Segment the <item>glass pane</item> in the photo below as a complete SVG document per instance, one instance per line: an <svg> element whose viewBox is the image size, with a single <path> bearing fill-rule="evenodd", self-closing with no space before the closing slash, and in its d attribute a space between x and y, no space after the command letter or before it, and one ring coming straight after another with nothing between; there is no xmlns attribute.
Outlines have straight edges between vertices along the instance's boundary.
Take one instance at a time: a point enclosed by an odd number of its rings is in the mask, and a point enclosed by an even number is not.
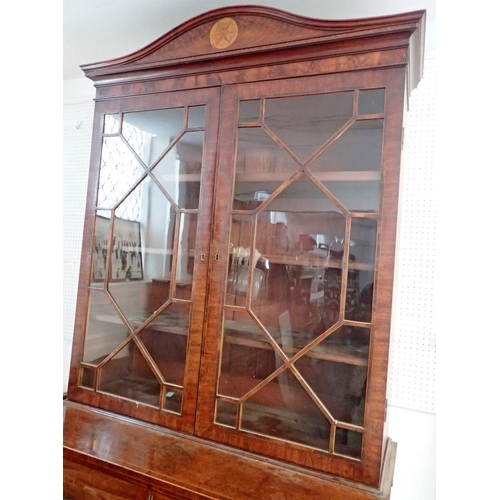
<svg viewBox="0 0 500 500"><path fill-rule="evenodd" d="M335 419L344 422L362 425L364 404L367 369L365 359L365 366L352 365L345 362L333 362L327 359L322 359L317 355L324 354L316 350L311 356L305 355L295 362L295 366L316 395L326 407ZM318 347L327 341L320 342ZM350 361L346 356L344 361ZM339 355L336 359L342 359ZM360 360L354 358L355 362Z"/></svg>
<svg viewBox="0 0 500 500"><path fill-rule="evenodd" d="M253 220L253 216L243 216L235 215L232 220L230 232L231 252L229 263L227 288L226 301L226 305L246 306L246 297L249 290L249 271L251 267L249 264L251 257L250 251ZM262 284L258 276L256 276L254 294L260 293L259 285Z"/></svg>
<svg viewBox="0 0 500 500"><path fill-rule="evenodd" d="M326 149L312 163L308 168L316 174L333 172L375 172L380 173L381 167L382 140L383 128L383 120L360 120L355 122ZM369 176L365 173L363 178L369 178ZM324 178L329 179L325 174Z"/></svg>
<svg viewBox="0 0 500 500"><path fill-rule="evenodd" d="M188 127L191 128L204 127L205 123L205 105L201 106L197 106L189 107L188 114Z"/></svg>
<svg viewBox="0 0 500 500"><path fill-rule="evenodd" d="M185 112L184 108L176 108L174 109L164 109L158 110L127 113L123 114L123 124L122 135L140 159L148 166L153 164L173 141L177 138L184 128Z"/></svg>
<svg viewBox="0 0 500 500"><path fill-rule="evenodd" d="M284 364L279 355L275 352L271 343L246 311L236 311L226 310L224 325L224 335L218 391L219 395L237 398L242 397L270 375L278 368Z"/></svg>
<svg viewBox="0 0 500 500"><path fill-rule="evenodd" d="M126 196L128 192L144 174L145 170L137 159L120 137L108 137L103 139L103 143L99 179L98 202L98 206L102 208L112 208Z"/></svg>
<svg viewBox="0 0 500 500"><path fill-rule="evenodd" d="M164 407L162 408L166 411L181 415L182 403L182 398L183 394L181 390L177 389L167 389L165 396Z"/></svg>
<svg viewBox="0 0 500 500"><path fill-rule="evenodd" d="M351 91L338 93L266 99L264 122L270 129L297 157L301 162L305 162L315 153L353 116L353 99L354 93Z"/></svg>
<svg viewBox="0 0 500 500"><path fill-rule="evenodd" d="M334 453L344 455L351 457L359 459L361 458L361 452L362 440L363 436L362 433L337 427L335 436Z"/></svg>
<svg viewBox="0 0 500 500"><path fill-rule="evenodd" d="M259 122L260 118L260 103L261 103L260 99L255 99L257 100L240 101L239 114L239 122L243 123L244 122Z"/></svg>
<svg viewBox="0 0 500 500"><path fill-rule="evenodd" d="M101 211L102 215L97 215L95 220L94 239L94 244L91 281L93 286L98 286L99 282L103 287L103 283L106 277L106 264L110 246L109 245L109 240L111 225L110 226L111 213L108 211Z"/></svg>
<svg viewBox="0 0 500 500"><path fill-rule="evenodd" d="M199 131L185 133L181 138L152 170L154 176L165 190L173 201L179 208L194 209L198 208L200 192L200 185L203 151L204 132Z"/></svg>
<svg viewBox="0 0 500 500"><path fill-rule="evenodd" d="M260 100L240 101L235 186L231 224L224 330L218 390L218 397L235 398L235 403L217 400L215 422L238 429L238 408L241 412L240 429L329 451L333 445L337 454L360 458L362 433L344 430L347 424L363 426L371 329L371 316L377 229L377 217L364 212L378 212L380 184L383 120L368 116L382 113L384 93L378 90L362 92L355 110L354 91L307 96L266 98L263 107ZM354 121L354 114L362 113L369 119ZM287 359L293 359L293 369L285 368ZM360 322L357 326L345 325L346 320ZM332 436L333 419L338 433Z"/></svg>
<svg viewBox="0 0 500 500"><path fill-rule="evenodd" d="M79 385L82 387L85 387L93 390L94 389L95 379L96 374L95 373L95 368L82 367L81 372L81 377Z"/></svg>
<svg viewBox="0 0 500 500"><path fill-rule="evenodd" d="M242 415L241 428L271 437L294 442L325 450L329 449L330 424L316 404L289 370L285 370L262 388L242 405Z"/></svg>
<svg viewBox="0 0 500 500"><path fill-rule="evenodd" d="M119 132L120 124L120 115L118 114L114 114L112 115L105 115L104 122L104 133L107 134L112 134L117 133Z"/></svg>
<svg viewBox="0 0 500 500"><path fill-rule="evenodd" d="M346 219L333 202L315 185L304 177L293 183L272 201L258 216L256 235L256 256L253 287L261 281L263 292L252 296L251 309L268 330L277 329L280 333L279 343L295 350L300 349L336 322L338 318L338 308L332 309L332 303L325 304L325 284L330 278L331 272L341 275Z"/></svg>
<svg viewBox="0 0 500 500"><path fill-rule="evenodd" d="M367 366L368 353L370 338L370 329L368 328L342 325L335 330L321 342L310 350L306 355L312 358L316 358L345 363L357 366Z"/></svg>
<svg viewBox="0 0 500 500"><path fill-rule="evenodd" d="M86 329L83 362L96 366L124 342L129 336L128 330L112 304L106 294L95 290L90 291L88 314Z"/></svg>
<svg viewBox="0 0 500 500"><path fill-rule="evenodd" d="M216 423L236 428L237 408L236 404L220 400L217 400L216 412L216 416L215 421Z"/></svg>
<svg viewBox="0 0 500 500"><path fill-rule="evenodd" d="M162 375L165 382L182 387L184 384L184 376L187 346L190 306L187 304L170 304L168 308L162 313L144 330L138 336L151 356L158 370Z"/></svg>
<svg viewBox="0 0 500 500"><path fill-rule="evenodd" d="M254 210L270 197L273 191L277 189L282 183L281 181L276 182L266 181L265 180L259 181L258 176L254 176L257 180L253 182L248 180L251 176L244 174L238 175L237 173L236 178L233 205L233 210Z"/></svg>
<svg viewBox="0 0 500 500"><path fill-rule="evenodd" d="M353 218L351 224L351 240L349 266L349 300L346 304L346 319L367 322L371 322L372 303L374 276L374 268L375 252L377 237L377 221L371 219Z"/></svg>
<svg viewBox="0 0 500 500"><path fill-rule="evenodd" d="M141 208L141 203L144 198L142 191L148 183L146 178L129 193L115 208L115 214L117 218L115 221L115 226L117 223L117 219L132 221L138 221L140 217Z"/></svg>
<svg viewBox="0 0 500 500"><path fill-rule="evenodd" d="M357 212L378 211L379 199L383 124L383 120L367 120L356 122L308 166L310 169L333 195L350 211Z"/></svg>
<svg viewBox="0 0 500 500"><path fill-rule="evenodd" d="M117 135L103 138L93 255L92 280L95 289L90 292L84 361L96 368L85 367L82 372L82 383L90 389L99 380L97 390L150 405L177 414L181 412L190 322L192 283L197 227L204 135L203 131L186 131L186 127L203 128L205 121L205 105L112 115L105 117L104 132Z"/></svg>
<svg viewBox="0 0 500 500"><path fill-rule="evenodd" d="M112 270L111 277L111 281L136 280L143 280L142 250L140 228L139 221L122 218L118 216L113 219L113 227L112 238L109 249L111 253L111 266Z"/></svg>
<svg viewBox="0 0 500 500"><path fill-rule="evenodd" d="M135 328L142 324L150 315L167 300L164 284L166 280L171 280L173 272L172 268L175 228L178 219L173 208L156 184L147 178L131 193L130 198L135 196L139 191L138 202L139 212L136 220L128 220L115 217L112 244L112 282L108 289L123 313Z"/></svg>
<svg viewBox="0 0 500 500"><path fill-rule="evenodd" d="M116 396L143 403L152 406L159 407L160 385L147 362L135 343L132 340L102 367L99 390Z"/></svg>
<svg viewBox="0 0 500 500"><path fill-rule="evenodd" d="M385 89L376 89L372 90L362 90L359 92L358 115L368 114L374 114L383 113L384 107Z"/></svg>
<svg viewBox="0 0 500 500"><path fill-rule="evenodd" d="M178 298L190 300L191 294L196 240L197 220L197 214L188 214L184 213L180 215L179 243L177 251L177 265L176 272L177 286L174 296Z"/></svg>
<svg viewBox="0 0 500 500"><path fill-rule="evenodd" d="M238 130L238 144L236 164L236 170L237 174L252 174L250 175L239 175L239 181L245 180L256 182L261 180L272 181L274 177L282 181L300 167L262 128L243 128ZM267 174L267 177L255 177L255 174Z"/></svg>
<svg viewBox="0 0 500 500"><path fill-rule="evenodd" d="M327 188L344 207L351 212L372 213L377 213L379 210L380 184L379 176L377 172L377 180L357 181L353 182L347 181L322 181L323 185Z"/></svg>

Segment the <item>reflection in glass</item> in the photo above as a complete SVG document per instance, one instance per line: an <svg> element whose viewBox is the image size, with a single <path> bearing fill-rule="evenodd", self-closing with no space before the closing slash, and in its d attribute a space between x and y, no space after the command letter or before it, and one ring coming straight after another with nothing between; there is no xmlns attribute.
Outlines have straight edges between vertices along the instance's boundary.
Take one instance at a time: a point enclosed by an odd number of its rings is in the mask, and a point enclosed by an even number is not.
<svg viewBox="0 0 500 500"><path fill-rule="evenodd" d="M334 451L336 453L358 459L361 459L361 450L363 434L355 431L337 427L335 436Z"/></svg>
<svg viewBox="0 0 500 500"><path fill-rule="evenodd" d="M377 232L377 220L366 218L352 218L351 223L351 241L350 254L354 257L356 262L365 264L370 266L374 266L375 254L375 247Z"/></svg>
<svg viewBox="0 0 500 500"><path fill-rule="evenodd" d="M147 184L147 181L142 181L139 185L134 188L132 192L121 201L115 208L115 225L119 224L118 220L138 221L140 217L142 195L141 191L143 186ZM117 228L115 232L123 230L123 227ZM137 240L137 235L133 238ZM137 229L135 233L139 233Z"/></svg>
<svg viewBox="0 0 500 500"><path fill-rule="evenodd" d="M182 407L182 394L183 396L182 390L170 388L167 388L163 409L163 410L180 415Z"/></svg>
<svg viewBox="0 0 500 500"><path fill-rule="evenodd" d="M177 250L177 265L176 272L177 284L175 297L189 300L191 297L191 287L189 286L192 282L194 263L195 248L197 224L197 214L187 213L182 213L180 217L179 242Z"/></svg>
<svg viewBox="0 0 500 500"><path fill-rule="evenodd" d="M216 417L215 419L216 423L228 426L235 428L236 427L237 409L237 405L233 403L221 400L217 400L216 413Z"/></svg>
<svg viewBox="0 0 500 500"><path fill-rule="evenodd" d="M236 165L236 172L240 174L244 173L247 174L293 173L300 166L261 128L241 128L238 132L238 145ZM250 175L249 180L254 180Z"/></svg>
<svg viewBox="0 0 500 500"><path fill-rule="evenodd" d="M307 355L314 357L317 353L324 359L329 359L333 361L343 361L350 364L360 366L366 366L367 364L370 335L370 329L366 327L343 325L336 329L320 343L311 349Z"/></svg>
<svg viewBox="0 0 500 500"><path fill-rule="evenodd" d="M379 208L380 186L380 181L377 173L377 180L355 181L354 182L348 181L339 182L323 181L322 183L335 197L342 205L347 210L351 212L370 213L378 212Z"/></svg>
<svg viewBox="0 0 500 500"><path fill-rule="evenodd" d="M111 134L118 133L120 128L120 115L118 114L115 114L111 115L105 115L104 122L104 133L107 134Z"/></svg>
<svg viewBox="0 0 500 500"><path fill-rule="evenodd" d="M295 366L311 388L336 420L362 425L367 371L367 367L337 362L310 356L306 354L295 362ZM337 359L342 359L339 355Z"/></svg>
<svg viewBox="0 0 500 500"><path fill-rule="evenodd" d="M111 211L100 211L95 219L94 236L94 242L92 264L92 270L91 281L93 286L103 286L106 275L106 269L108 253L110 231L111 227Z"/></svg>
<svg viewBox="0 0 500 500"><path fill-rule="evenodd" d="M236 179L234 192L233 209L236 210L253 210L259 206L270 197L271 193L279 187L283 182L273 182L269 180L264 180L258 181L258 175L236 174ZM252 178L257 179L253 182L246 179Z"/></svg>
<svg viewBox="0 0 500 500"><path fill-rule="evenodd" d="M301 162L305 162L325 144L353 116L353 91L336 93L266 99L264 122L269 128L297 157Z"/></svg>
<svg viewBox="0 0 500 500"><path fill-rule="evenodd" d="M204 132L200 131L186 132L175 145L161 160L152 170L154 176L165 190L176 205L181 208L192 209L197 209L199 204L201 171L203 152L203 146Z"/></svg>
<svg viewBox="0 0 500 500"><path fill-rule="evenodd" d="M83 367L81 369L81 376L79 384L79 386L91 389L94 389L95 379L95 368Z"/></svg>
<svg viewBox="0 0 500 500"><path fill-rule="evenodd" d="M341 275L346 220L335 204L314 184L304 178L299 178L272 201L258 216L256 232L255 254L260 256L254 266L264 274L265 294L256 296L252 301L251 309L267 328L279 328L282 338L290 338L294 347L301 348L334 324L338 317L338 308L332 308L333 303L325 303L325 284L331 279L330 274Z"/></svg>
<svg viewBox="0 0 500 500"><path fill-rule="evenodd" d="M270 342L246 311L232 311L228 309L225 314L224 329L224 335L218 391L219 395L237 398L242 397L270 375L283 364L282 359L276 355ZM275 332L273 330L272 335L274 339Z"/></svg>
<svg viewBox="0 0 500 500"><path fill-rule="evenodd" d="M363 115L376 114L383 113L384 109L384 105L385 89L373 89L371 90L360 90L359 94L358 111L358 115Z"/></svg>
<svg viewBox="0 0 500 500"><path fill-rule="evenodd" d="M348 298L346 302L346 319L350 320L367 322L371 321L373 287L374 281L374 266L377 231L377 221L372 219L360 218L352 218L351 225L351 241L349 265L349 274L350 282L348 285Z"/></svg>
<svg viewBox="0 0 500 500"><path fill-rule="evenodd" d="M81 383L92 389L95 381L99 381L99 391L146 404L177 414L181 412L190 317L192 284L203 151L204 131L185 131L185 127L202 128L205 122L205 105L124 114L122 127L118 126L121 114L105 116L104 133L117 135L103 138L93 255L92 278L83 362L96 367L93 372L88 366L83 371Z"/></svg>
<svg viewBox="0 0 500 500"><path fill-rule="evenodd" d="M205 123L205 106L203 105L201 106L193 106L188 108L188 128L204 127Z"/></svg>
<svg viewBox="0 0 500 500"><path fill-rule="evenodd" d="M312 162L309 168L316 174L331 172L361 171L366 172L380 172L381 168L382 141L383 127L383 120L360 120L355 122Z"/></svg>
<svg viewBox="0 0 500 500"><path fill-rule="evenodd" d="M355 111L355 91L306 96L282 97L239 101L235 184L231 218L228 272L226 285L224 330L217 395L216 410L215 423L245 431L300 444L358 459L361 455L362 433L344 427L363 426L370 341L374 267L380 186L383 119L370 116L383 113L384 90L360 91ZM367 120L357 119L362 113Z"/></svg>
<svg viewBox="0 0 500 500"><path fill-rule="evenodd" d="M127 113L123 114L123 126L122 135L140 159L148 166L152 165L166 149L172 141L176 139L184 128L184 122L185 112L184 108L175 108L171 109L165 109Z"/></svg>
<svg viewBox="0 0 500 500"><path fill-rule="evenodd" d="M96 290L91 290L89 300L88 315L85 338L83 362L96 366L124 342L129 336L128 330L112 304L106 294Z"/></svg>
<svg viewBox="0 0 500 500"><path fill-rule="evenodd" d="M123 398L143 403L152 406L159 407L160 385L153 372L135 343L131 341L113 357L105 363L101 370L101 376L98 390Z"/></svg>
<svg viewBox="0 0 500 500"><path fill-rule="evenodd" d="M111 248L113 277L108 289L123 313L135 329L142 324L152 312L151 301L157 298L151 296L152 288L148 283L152 280L170 280L172 276L173 249L175 245L174 239L177 220L174 209L156 184L147 178L136 189L141 191L141 205L147 200L148 204L141 210L139 220L133 221L115 218ZM134 191L130 196L134 196Z"/></svg>
<svg viewBox="0 0 500 500"><path fill-rule="evenodd" d="M254 100L240 101L239 108L239 123L250 122L259 122L260 116L260 99L256 99Z"/></svg>
<svg viewBox="0 0 500 500"><path fill-rule="evenodd" d="M99 180L99 186L97 203L100 208L113 208L129 191L144 174L145 170L134 155L125 145L120 137L108 137L103 139Z"/></svg>
<svg viewBox="0 0 500 500"><path fill-rule="evenodd" d="M242 413L241 428L247 430L275 438L294 442L325 450L329 450L330 423L306 391L289 370L286 370L264 386L246 401L242 404Z"/></svg>
<svg viewBox="0 0 500 500"><path fill-rule="evenodd" d="M251 262L252 258L252 254L250 253L253 222L253 216L245 216L235 215L233 218L230 231L231 252L229 261L226 304L230 305L245 306L248 292L253 296L261 295L266 292L264 290L265 283L263 281L264 275L261 269L253 268ZM251 270L254 277L251 290L249 287L250 282Z"/></svg>
<svg viewBox="0 0 500 500"><path fill-rule="evenodd" d="M322 183L346 209L352 212L374 212L378 211L379 202L383 120L366 120L356 122L339 137L310 164L309 168Z"/></svg>
<svg viewBox="0 0 500 500"><path fill-rule="evenodd" d="M140 332L138 336L151 356L158 370L162 375L165 382L183 387L183 382L187 349L187 344L190 308L189 304L177 304L172 304L163 312L146 328Z"/></svg>

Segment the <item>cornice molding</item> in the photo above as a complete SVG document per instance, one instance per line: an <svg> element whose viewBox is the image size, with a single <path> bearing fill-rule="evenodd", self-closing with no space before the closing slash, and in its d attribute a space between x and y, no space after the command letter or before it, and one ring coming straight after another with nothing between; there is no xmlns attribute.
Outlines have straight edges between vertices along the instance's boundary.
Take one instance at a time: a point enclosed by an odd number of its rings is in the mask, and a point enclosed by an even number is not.
<svg viewBox="0 0 500 500"><path fill-rule="evenodd" d="M409 87L413 89L413 82L420 79L423 67L425 11L421 11L363 19L334 20L314 19L272 8L257 6L234 6L210 11L185 22L143 48L123 57L81 66L86 76L95 82L102 80L110 81L115 76L123 80L123 74L140 73L142 75L171 67L185 67L192 63L206 63L223 59L227 61L239 59L243 56L265 52L284 51L314 45L344 43L363 45L363 51L376 38L392 36L400 45L405 39L409 50ZM210 32L216 23L225 18L231 18L238 26L238 35L232 44L220 50L210 44Z"/></svg>

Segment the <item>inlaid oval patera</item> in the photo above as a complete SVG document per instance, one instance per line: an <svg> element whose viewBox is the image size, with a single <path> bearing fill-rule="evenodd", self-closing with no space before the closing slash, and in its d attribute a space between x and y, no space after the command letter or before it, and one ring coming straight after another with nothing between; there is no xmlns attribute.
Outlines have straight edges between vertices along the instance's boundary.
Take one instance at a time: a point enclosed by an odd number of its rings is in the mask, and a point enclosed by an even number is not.
<svg viewBox="0 0 500 500"><path fill-rule="evenodd" d="M210 32L210 42L212 46L218 49L222 49L226 48L232 44L236 39L238 35L238 26L236 22L231 18L227 17L219 20L215 23Z"/></svg>

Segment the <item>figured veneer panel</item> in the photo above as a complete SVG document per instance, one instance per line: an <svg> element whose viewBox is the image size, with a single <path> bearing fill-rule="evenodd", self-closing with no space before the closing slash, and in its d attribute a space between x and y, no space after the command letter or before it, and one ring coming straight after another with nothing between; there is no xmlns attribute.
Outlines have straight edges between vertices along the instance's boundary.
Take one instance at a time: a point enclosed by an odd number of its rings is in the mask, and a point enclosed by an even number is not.
<svg viewBox="0 0 500 500"><path fill-rule="evenodd" d="M90 491L94 488L107 498L115 498L102 492L124 491L122 498L148 498L131 496L143 491L140 486L148 486L174 498L198 500L204 499L223 500L260 500L280 494L288 500L323 500L330 498L337 500L388 500L390 489L390 479L393 473L396 445L389 441L383 471L381 488L377 490L306 469L302 469L272 460L263 460L255 455L174 432L167 429L143 423L67 401L64 404L64 454L65 462L64 477L65 489L78 482L79 486ZM93 498L84 496L81 489L74 494L74 500ZM124 488L123 479L129 483L128 494ZM94 472L98 469L97 478L94 486ZM199 478L198 485L192 478Z"/></svg>

